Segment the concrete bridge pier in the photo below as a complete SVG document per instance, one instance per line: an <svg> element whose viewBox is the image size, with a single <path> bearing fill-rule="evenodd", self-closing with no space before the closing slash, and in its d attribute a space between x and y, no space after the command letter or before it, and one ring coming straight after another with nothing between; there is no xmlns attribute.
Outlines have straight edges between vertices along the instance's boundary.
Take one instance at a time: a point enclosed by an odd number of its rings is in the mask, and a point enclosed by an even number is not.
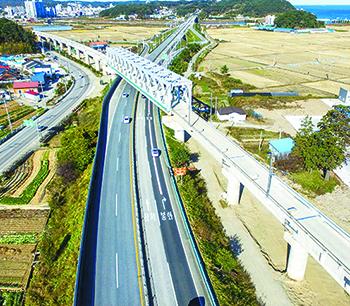
<svg viewBox="0 0 350 306"><path fill-rule="evenodd" d="M85 62L88 66L90 63L89 56L86 52L85 54Z"/></svg>
<svg viewBox="0 0 350 306"><path fill-rule="evenodd" d="M284 238L288 243L289 247L289 251L287 265L287 273L290 278L297 281L300 281L304 279L305 272L307 264L308 258L308 252L299 242L295 240L290 232L284 232Z"/></svg>
<svg viewBox="0 0 350 306"><path fill-rule="evenodd" d="M63 48L63 43L62 42L58 43L60 44L60 49L62 52Z"/></svg>
<svg viewBox="0 0 350 306"><path fill-rule="evenodd" d="M57 41L55 40L53 40L54 46L56 49L57 45Z"/></svg>
<svg viewBox="0 0 350 306"><path fill-rule="evenodd" d="M164 125L174 130L174 135L177 140L184 142L186 141L186 133L185 131L180 124L177 123L176 120L174 120L173 116L162 116L162 121Z"/></svg>
<svg viewBox="0 0 350 306"><path fill-rule="evenodd" d="M75 47L75 51L76 59L80 60L80 50L76 48Z"/></svg>
<svg viewBox="0 0 350 306"><path fill-rule="evenodd" d="M225 168L222 168L222 174L228 179L227 190L227 201L229 205L236 205L239 203L241 194L241 185L240 181Z"/></svg>
<svg viewBox="0 0 350 306"><path fill-rule="evenodd" d="M69 45L67 45L68 53L68 55L72 55L72 47Z"/></svg>
<svg viewBox="0 0 350 306"><path fill-rule="evenodd" d="M95 67L96 71L99 71L100 69L100 62L96 57L95 60Z"/></svg>

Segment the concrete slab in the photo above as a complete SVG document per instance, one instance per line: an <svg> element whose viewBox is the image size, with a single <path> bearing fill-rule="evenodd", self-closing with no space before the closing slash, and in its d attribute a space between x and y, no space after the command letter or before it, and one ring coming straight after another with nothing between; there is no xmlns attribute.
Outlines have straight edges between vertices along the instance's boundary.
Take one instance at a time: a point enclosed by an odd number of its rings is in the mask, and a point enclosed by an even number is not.
<svg viewBox="0 0 350 306"><path fill-rule="evenodd" d="M291 124L293 128L297 131L301 128L301 125L302 121L307 117L303 115L298 116L290 115L285 115L284 118ZM318 122L322 119L323 116L319 115L313 115L315 116L310 115L311 119L314 126L314 131L318 131L317 126Z"/></svg>

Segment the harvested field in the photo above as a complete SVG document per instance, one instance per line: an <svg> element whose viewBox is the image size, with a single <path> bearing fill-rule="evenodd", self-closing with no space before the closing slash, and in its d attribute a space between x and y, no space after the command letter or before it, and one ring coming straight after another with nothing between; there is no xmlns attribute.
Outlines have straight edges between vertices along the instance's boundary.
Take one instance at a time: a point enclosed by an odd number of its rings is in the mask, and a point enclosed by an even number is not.
<svg viewBox="0 0 350 306"><path fill-rule="evenodd" d="M312 94L318 96L329 96L338 95L340 86L350 91L350 82L348 74L350 67L350 43L350 32L341 32L318 34L295 34L260 31L248 28L236 28L211 28L206 31L215 39L225 41L216 47L199 66L199 71L206 71L210 70L218 72L223 65L227 65L231 76L239 78L246 83L254 85L260 90L267 91L287 91L292 90L303 94ZM341 28L349 30L350 26Z"/></svg>
<svg viewBox="0 0 350 306"><path fill-rule="evenodd" d="M5 289L9 287L21 288L25 288L34 256L36 249L36 245L28 244L26 245L0 245L0 288Z"/></svg>
<svg viewBox="0 0 350 306"><path fill-rule="evenodd" d="M49 210L45 209L41 210L35 209L25 209L21 210L17 209L6 209L4 210L0 210L0 235L8 234L21 233L41 233L46 223L49 214Z"/></svg>
<svg viewBox="0 0 350 306"><path fill-rule="evenodd" d="M76 29L71 31L49 32L52 34L82 42L83 41L112 41L110 42L119 41L123 41L128 42L140 40L146 40L160 33L165 30L169 29L169 27L157 26L152 27L138 26L108 25L101 29Z"/></svg>

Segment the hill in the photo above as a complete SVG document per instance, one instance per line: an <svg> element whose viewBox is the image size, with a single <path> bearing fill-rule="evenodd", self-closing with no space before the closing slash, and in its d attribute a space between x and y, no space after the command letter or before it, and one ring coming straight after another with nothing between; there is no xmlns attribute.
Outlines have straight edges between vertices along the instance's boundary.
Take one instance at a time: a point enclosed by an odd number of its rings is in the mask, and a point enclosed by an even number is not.
<svg viewBox="0 0 350 306"><path fill-rule="evenodd" d="M224 0L219 2L215 1L181 1L175 2L171 1L153 2L140 5L140 3L134 4L121 4L101 12L99 16L113 18L120 15L137 14L141 18L154 13L155 8L159 8L161 6L165 6L174 10L177 16L183 16L201 10L199 17L204 19L210 15L222 15L227 18L233 17L239 14L248 15L254 17L260 17L269 14L276 14L294 10L296 9L288 1L284 0Z"/></svg>
<svg viewBox="0 0 350 306"><path fill-rule="evenodd" d="M288 28L300 29L301 28L319 28L324 26L324 23L322 22L317 21L317 17L313 14L302 10L293 10L295 11L291 11L283 13L277 16L275 20L275 24L277 27Z"/></svg>
<svg viewBox="0 0 350 306"><path fill-rule="evenodd" d="M5 54L5 53L14 54L33 53L37 51L35 35L31 32L25 31L22 26L19 25L14 22L9 20L5 18L0 18L0 53Z"/></svg>

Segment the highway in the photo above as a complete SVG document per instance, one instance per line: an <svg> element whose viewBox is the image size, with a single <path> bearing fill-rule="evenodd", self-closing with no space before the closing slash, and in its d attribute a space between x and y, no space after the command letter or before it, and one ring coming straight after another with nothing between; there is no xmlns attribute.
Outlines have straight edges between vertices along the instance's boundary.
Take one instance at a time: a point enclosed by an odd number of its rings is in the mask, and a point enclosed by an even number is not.
<svg viewBox="0 0 350 306"><path fill-rule="evenodd" d="M44 135L48 133L48 129L56 126L67 116L71 114L72 110L82 102L91 92L91 81L88 74L85 69L71 61L69 61L63 57L58 57L63 66L70 66L72 73L76 80L76 83L74 87L67 97L36 120L38 124L47 127L42 133ZM28 152L39 147L40 145L39 138L39 134L36 127L25 127L25 128L5 142L0 145L0 174L7 170L9 168L18 160ZM83 78L78 78L79 74L83 75Z"/></svg>
<svg viewBox="0 0 350 306"><path fill-rule="evenodd" d="M169 179L169 171L163 171L165 166L160 163L164 157L152 158L151 147L162 147L156 127L159 126L153 104L139 96L132 86L122 81L113 95L108 106L107 136L105 143L104 163L102 172L101 192L99 204L94 283L93 305L143 305L148 303L162 305L187 305L191 302L195 305L209 305L209 300L190 244L179 213L173 189ZM136 162L138 170L136 176L138 197L134 193L132 152L133 148L131 127L136 124L135 149ZM139 236L140 228L145 225L143 235L148 238L145 246L148 256L147 271L143 271L144 263L142 253L143 249ZM138 208L137 197L150 211L143 215L142 226L136 213ZM169 48L169 39L152 56L155 60L165 48ZM151 286L149 291L144 289L148 280L144 273L149 273ZM124 115L132 118L131 125L123 122ZM134 117L136 101L138 105L137 110L138 115ZM128 98L122 97L122 93L127 94Z"/></svg>

